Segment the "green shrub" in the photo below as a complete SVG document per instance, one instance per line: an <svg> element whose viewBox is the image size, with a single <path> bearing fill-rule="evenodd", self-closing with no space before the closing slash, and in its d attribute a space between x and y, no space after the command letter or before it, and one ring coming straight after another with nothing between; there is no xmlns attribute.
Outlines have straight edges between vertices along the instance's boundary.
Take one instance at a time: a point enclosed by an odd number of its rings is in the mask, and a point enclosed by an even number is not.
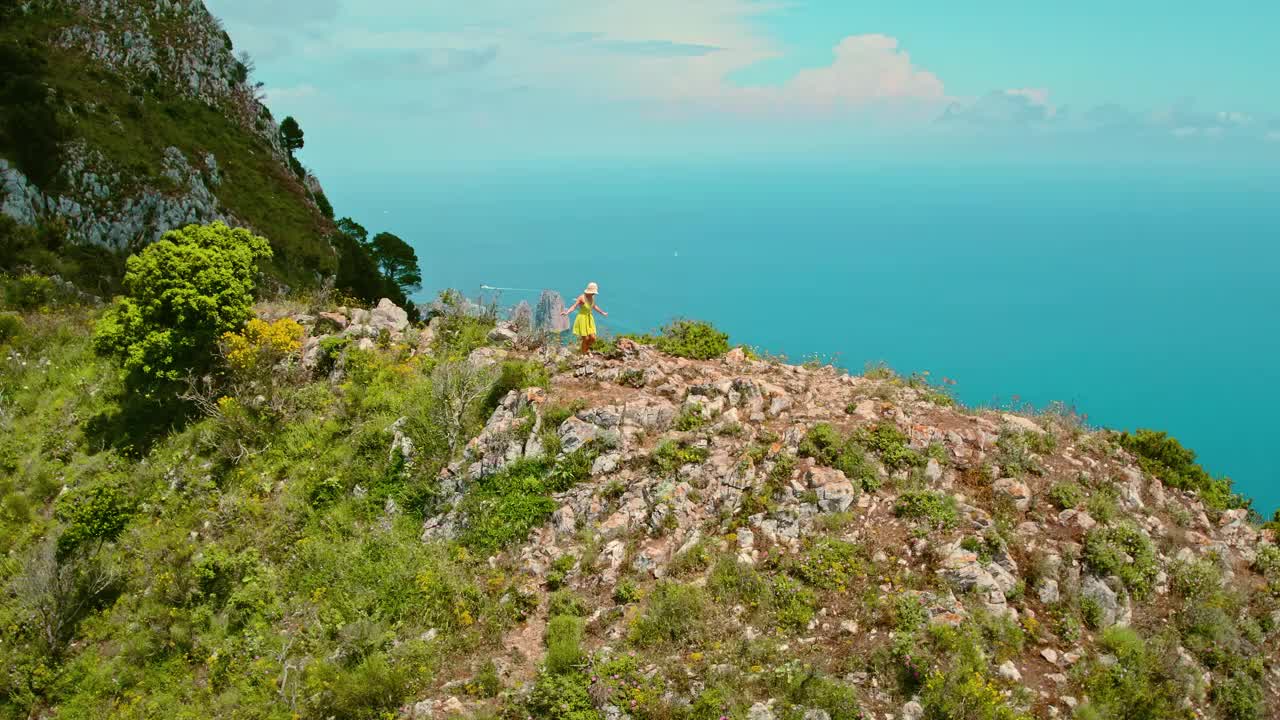
<svg viewBox="0 0 1280 720"><path fill-rule="evenodd" d="M1218 509L1249 507L1248 499L1232 492L1229 478L1213 478L1196 460L1196 454L1166 433L1147 429L1140 429L1132 434L1127 432L1121 433L1118 439L1120 445L1136 456L1142 469L1158 478L1166 485L1180 489L1197 491L1208 506Z"/></svg>
<svg viewBox="0 0 1280 720"><path fill-rule="evenodd" d="M1096 489L1086 504L1086 510L1094 519L1103 524L1109 524L1115 521L1121 515L1118 500L1118 494L1114 487L1109 485L1105 485Z"/></svg>
<svg viewBox="0 0 1280 720"><path fill-rule="evenodd" d="M630 604L640 599L640 592L635 583L629 580L622 580L617 584L612 595L614 602L620 605Z"/></svg>
<svg viewBox="0 0 1280 720"><path fill-rule="evenodd" d="M862 377L873 380L883 380L881 381L893 380L897 378L897 374L884 360L874 362L868 361L865 363Z"/></svg>
<svg viewBox="0 0 1280 720"><path fill-rule="evenodd" d="M867 571L862 548L852 543L828 537L823 537L808 542L791 566L792 572L807 584L825 590L843 591L850 587L854 581L866 577Z"/></svg>
<svg viewBox="0 0 1280 720"><path fill-rule="evenodd" d="M307 695L307 702L311 712L320 717L331 716L353 718L376 718L381 711L388 711L399 705L404 699L409 678L408 669L389 662L385 654L379 653L360 661L354 668L346 669L328 661L322 660L307 666L304 683L310 691Z"/></svg>
<svg viewBox="0 0 1280 720"><path fill-rule="evenodd" d="M97 324L94 342L99 352L117 358L133 384L149 391L162 383L171 383L190 373L201 374L213 365L218 339L225 333L237 330L252 314L254 284L259 262L273 256L266 240L243 229L232 229L221 223L204 226L191 225L165 234L163 238L127 260L124 297L119 298Z"/></svg>
<svg viewBox="0 0 1280 720"><path fill-rule="evenodd" d="M568 574L576 564L577 560L575 556L571 554L564 554L555 560L547 571L546 580L547 587L552 590L556 590L562 587L565 583Z"/></svg>
<svg viewBox="0 0 1280 720"><path fill-rule="evenodd" d="M534 361L515 360L502 363L498 378L482 404L480 411L482 417L489 417L501 402L508 392L533 387L549 387L550 377L544 366Z"/></svg>
<svg viewBox="0 0 1280 720"><path fill-rule="evenodd" d="M1044 474L1044 466L1034 454L1050 452L1055 444L1052 434L1006 428L1002 431L997 439L997 448L995 460L1004 475L1010 477L1022 477L1028 474L1040 475Z"/></svg>
<svg viewBox="0 0 1280 720"><path fill-rule="evenodd" d="M1117 575L1137 597L1144 597L1150 593L1158 570L1154 545L1137 527L1131 524L1123 524L1112 527L1099 527L1087 532L1083 554L1084 563L1093 571L1100 576Z"/></svg>
<svg viewBox="0 0 1280 720"><path fill-rule="evenodd" d="M591 466L597 451L593 443L589 443L576 451L554 461L546 457L536 460L523 460L510 464L499 472L474 482L458 507L463 517L463 528L458 540L464 545L483 552L492 552L524 539L532 529L545 523L559 505L549 496L568 489L589 476Z"/></svg>
<svg viewBox="0 0 1280 720"><path fill-rule="evenodd" d="M1215 683L1212 692L1212 701L1226 720L1260 720L1264 715L1264 693L1258 682L1249 676L1242 674L1236 674L1229 678Z"/></svg>
<svg viewBox="0 0 1280 720"><path fill-rule="evenodd" d="M798 449L799 456L813 459L820 465L840 470L856 486L868 491L873 491L879 488L879 478L873 466L866 460L864 448L852 437L844 437L830 425L826 423L820 423L809 430L802 439Z"/></svg>
<svg viewBox="0 0 1280 720"><path fill-rule="evenodd" d="M856 691L851 687L823 675L820 669L794 659L775 667L764 676L771 695L786 701L780 704L783 718L800 718L813 708L822 711L833 720L860 720L864 717ZM717 720L725 714L711 719Z"/></svg>
<svg viewBox="0 0 1280 720"><path fill-rule="evenodd" d="M1093 657L1082 663L1077 672L1088 695L1088 702L1079 709L1081 718L1178 718L1186 716L1182 705L1187 682L1192 680L1189 670L1178 663L1177 654L1167 639L1162 637L1149 642L1140 636L1133 628L1113 627L1103 632L1099 640L1100 650L1114 657L1114 662L1104 663Z"/></svg>
<svg viewBox="0 0 1280 720"><path fill-rule="evenodd" d="M942 529L953 527L958 523L958 509L955 499L950 495L934 491L917 490L905 492L900 496L894 508L895 515L902 518L924 522L935 528Z"/></svg>
<svg viewBox="0 0 1280 720"><path fill-rule="evenodd" d="M101 543L114 541L129 523L135 511L135 503L121 484L114 482L103 482L89 487L72 491L58 499L54 516L64 524L64 529L57 542L58 555L64 557L86 543Z"/></svg>
<svg viewBox="0 0 1280 720"><path fill-rule="evenodd" d="M1272 545L1267 545L1258 548L1254 563L1252 565L1254 570L1265 577L1280 577L1280 547Z"/></svg>
<svg viewBox="0 0 1280 720"><path fill-rule="evenodd" d="M676 430L684 432L696 430L702 427L706 422L702 414L702 407L698 404L695 403L684 406L674 422L674 426Z"/></svg>
<svg viewBox="0 0 1280 720"><path fill-rule="evenodd" d="M708 322L689 320L677 320L661 329L661 333L653 340L653 344L661 351L674 356L700 360L717 358L729 352L728 335L717 330Z"/></svg>
<svg viewBox="0 0 1280 720"><path fill-rule="evenodd" d="M1082 630L1080 618L1072 608L1064 603L1050 608L1049 615L1052 622L1052 630L1062 642L1069 644L1077 642L1081 636Z"/></svg>
<svg viewBox="0 0 1280 720"><path fill-rule="evenodd" d="M14 313L4 312L0 312L0 345L10 342L20 337L24 331L24 325L20 316Z"/></svg>
<svg viewBox="0 0 1280 720"><path fill-rule="evenodd" d="M571 591L562 589L553 593L550 598L548 613L551 617L561 615L579 617L585 617L589 612L583 599Z"/></svg>
<svg viewBox="0 0 1280 720"><path fill-rule="evenodd" d="M898 595L893 602L893 626L895 631L901 633L909 633L926 626L929 620L928 611L918 596L904 593Z"/></svg>
<svg viewBox="0 0 1280 720"><path fill-rule="evenodd" d="M1085 489L1077 483L1072 481L1060 481L1051 486L1047 494L1050 502L1060 510L1072 509L1080 505L1085 500Z"/></svg>
<svg viewBox="0 0 1280 720"><path fill-rule="evenodd" d="M545 669L552 674L561 674L578 669L584 664L585 658L582 648L583 622L580 617L569 615L559 615L551 618L548 624L546 634L547 653Z"/></svg>
<svg viewBox="0 0 1280 720"><path fill-rule="evenodd" d="M709 455L709 451L702 447L696 447L670 440L664 440L658 446L651 457L651 463L656 472L668 476L672 475L684 465L702 463Z"/></svg>
<svg viewBox="0 0 1280 720"><path fill-rule="evenodd" d="M593 659L590 694L599 706L610 706L627 709L632 717L647 718L685 718L684 714L673 714L671 706L663 696L666 689L663 677L642 670L636 657L632 654L614 654L609 657Z"/></svg>
<svg viewBox="0 0 1280 720"><path fill-rule="evenodd" d="M1080 599L1079 603L1081 616L1086 627L1096 630L1101 628L1104 617L1101 605L1092 598L1086 597Z"/></svg>
<svg viewBox="0 0 1280 720"><path fill-rule="evenodd" d="M460 507L465 517L464 528L458 539L465 545L484 552L492 552L525 538L533 528L546 522L558 506L549 496L545 482L535 474L510 472L501 474L472 488L464 498Z"/></svg>
<svg viewBox="0 0 1280 720"><path fill-rule="evenodd" d="M1186 562L1176 562L1170 570L1170 588L1182 598L1205 598L1213 596L1221 590L1222 575L1215 561L1207 558L1201 558Z"/></svg>
<svg viewBox="0 0 1280 720"><path fill-rule="evenodd" d="M999 546L998 542L992 543L990 538L979 538L972 536L965 536L960 543L960 547L965 550L976 553L979 562L986 564L991 561L995 552L999 550Z"/></svg>
<svg viewBox="0 0 1280 720"><path fill-rule="evenodd" d="M707 586L716 600L741 604L751 608L767 608L770 600L770 588L764 577L749 565L737 562L733 557L723 557L715 565L708 580Z"/></svg>
<svg viewBox="0 0 1280 720"><path fill-rule="evenodd" d="M882 422L869 427L859 428L854 437L861 445L876 453L885 467L892 471L912 467L920 467L927 464L927 458L908 447L908 436L892 423Z"/></svg>
<svg viewBox="0 0 1280 720"><path fill-rule="evenodd" d="M1030 720L1029 715L1009 706L999 686L983 674L966 668L945 672L936 672L928 677L920 694L920 702L924 709L924 717L934 720Z"/></svg>
<svg viewBox="0 0 1280 720"><path fill-rule="evenodd" d="M702 571L711 565L711 556L708 539L703 538L688 549L672 558L668 565L668 574L672 576L680 576Z"/></svg>
<svg viewBox="0 0 1280 720"><path fill-rule="evenodd" d="M493 660L487 660L481 667L475 677L466 685L468 693L474 696L485 698L497 697L502 689L502 683L496 665Z"/></svg>
<svg viewBox="0 0 1280 720"><path fill-rule="evenodd" d="M693 644L702 641L706 627L706 617L710 608L701 588L664 581L658 583L650 596L644 613L633 624L630 634L630 641L639 646L676 645Z"/></svg>
<svg viewBox="0 0 1280 720"><path fill-rule="evenodd" d="M557 429L569 418L586 408L586 402L581 400L577 400L569 404L562 404L550 405L544 408L542 412L544 427Z"/></svg>
<svg viewBox="0 0 1280 720"><path fill-rule="evenodd" d="M40 275L30 274L25 274L16 278L8 279L0 278L3 282L4 292L4 301L7 306L18 310L31 311L50 305L55 299L57 292L57 288L51 279Z"/></svg>
<svg viewBox="0 0 1280 720"><path fill-rule="evenodd" d="M624 386L638 389L643 387L645 382L644 371L636 368L630 368L622 371L618 377L618 383ZM607 354L602 350L602 354Z"/></svg>
<svg viewBox="0 0 1280 720"><path fill-rule="evenodd" d="M817 600L812 591L785 575L777 575L770 580L770 607L780 627L796 630L804 630L813 618L817 609Z"/></svg>
<svg viewBox="0 0 1280 720"><path fill-rule="evenodd" d="M596 710L589 692L589 679L583 672L552 673L544 671L539 676L526 702L529 716L541 720L600 720L603 716Z"/></svg>

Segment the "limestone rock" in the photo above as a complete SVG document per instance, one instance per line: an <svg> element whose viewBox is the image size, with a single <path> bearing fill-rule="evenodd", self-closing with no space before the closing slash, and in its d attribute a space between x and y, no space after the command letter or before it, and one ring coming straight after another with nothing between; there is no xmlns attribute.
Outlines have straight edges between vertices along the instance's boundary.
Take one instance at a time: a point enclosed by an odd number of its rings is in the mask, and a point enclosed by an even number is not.
<svg viewBox="0 0 1280 720"><path fill-rule="evenodd" d="M1117 579L1111 578L1105 580L1092 574L1084 576L1081 586L1081 597L1090 600L1096 604L1100 611L1099 626L1103 628L1119 625L1128 625L1131 618L1131 607L1128 593Z"/></svg>
<svg viewBox="0 0 1280 720"><path fill-rule="evenodd" d="M408 312L399 307L387 298L382 298L377 305L371 312L370 323L373 327L379 330L385 329L391 332L398 333L403 331L409 326Z"/></svg>
<svg viewBox="0 0 1280 720"><path fill-rule="evenodd" d="M1018 480L1010 478L1000 478L994 484L993 489L1000 495L1009 499L1017 510L1024 512L1029 509L1031 500L1031 492L1029 487L1024 483Z"/></svg>

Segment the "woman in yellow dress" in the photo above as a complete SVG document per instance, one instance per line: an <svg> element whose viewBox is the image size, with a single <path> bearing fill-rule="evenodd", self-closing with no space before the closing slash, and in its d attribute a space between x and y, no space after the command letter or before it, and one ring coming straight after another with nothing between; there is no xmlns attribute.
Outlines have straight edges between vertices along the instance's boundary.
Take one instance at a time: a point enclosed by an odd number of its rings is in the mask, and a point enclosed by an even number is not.
<svg viewBox="0 0 1280 720"><path fill-rule="evenodd" d="M563 311L564 316L577 309L578 313L572 328L574 334L582 339L580 353L585 354L590 352L591 348L596 340L597 334L594 316L594 312L598 312L605 317L609 315L594 302L599 289L595 282L590 282L572 306Z"/></svg>

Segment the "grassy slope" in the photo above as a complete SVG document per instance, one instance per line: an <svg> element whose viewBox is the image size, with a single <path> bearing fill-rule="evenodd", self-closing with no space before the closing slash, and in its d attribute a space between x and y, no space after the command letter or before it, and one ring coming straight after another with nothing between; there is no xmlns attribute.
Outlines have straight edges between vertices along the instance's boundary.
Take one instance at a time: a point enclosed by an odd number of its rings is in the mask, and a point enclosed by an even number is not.
<svg viewBox="0 0 1280 720"><path fill-rule="evenodd" d="M163 150L171 145L183 150L192 166L199 166L199 158L210 151L216 156L223 181L215 191L221 205L269 239L276 254L269 271L289 284L314 285L316 272L333 273L337 260L326 238L333 225L308 204L303 186L261 140L216 109L181 97L159 84L145 90L118 75L101 70L93 60L80 53L53 48L50 39L67 19L37 15L17 17L0 30L0 42L16 42L46 48L47 82L56 90L61 107L69 109L62 115L72 134L102 152L125 177L125 186L114 189L123 195L143 184L172 191L172 183L161 175Z"/></svg>
<svg viewBox="0 0 1280 720"><path fill-rule="evenodd" d="M375 717L408 698L444 668L463 665L477 648L491 648L521 609L510 602L513 572L490 568L455 546L419 542L422 513L436 472L439 440L427 424L427 360L407 361L395 354L366 356L353 382L335 388L324 381L300 388L290 420L269 426L235 419L202 419L181 428L159 431L148 416L132 416L113 370L88 347L92 313L25 315L26 332L0 359L0 587L9 587L40 537L54 530L58 493L112 485L123 488L135 508L126 531L104 553L121 575L117 589L84 618L61 662L40 651L39 630L13 596L0 597L0 718L26 717L34 709L57 707L60 718L207 717L212 707L242 717ZM390 425L408 408L410 432L424 460L410 469L388 455ZM227 458L236 441L246 441L254 453L235 466ZM305 660L292 671L281 692L282 667ZM420 638L430 627L442 632L437 642ZM384 513L388 497L402 509L397 515ZM150 451L139 453L140 439L150 439ZM259 444L244 431L257 428Z"/></svg>

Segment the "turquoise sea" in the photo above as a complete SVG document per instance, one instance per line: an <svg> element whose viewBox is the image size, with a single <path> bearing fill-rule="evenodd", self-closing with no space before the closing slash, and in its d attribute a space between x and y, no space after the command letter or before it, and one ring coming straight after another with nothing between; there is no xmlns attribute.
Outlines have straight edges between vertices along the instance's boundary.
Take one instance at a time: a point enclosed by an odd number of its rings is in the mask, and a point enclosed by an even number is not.
<svg viewBox="0 0 1280 720"><path fill-rule="evenodd" d="M860 371L866 362L884 360L898 370L956 379L959 398L970 404L1067 402L1101 426L1165 428L1195 450L1212 473L1230 475L1266 516L1280 505L1280 368L1280 185L1276 175L1169 168L1100 172L1083 168L928 168L870 169L760 166L704 167L690 166L543 169L405 176L345 176L328 187L335 206L376 231L391 230L416 246L424 268L424 296L446 286L477 294L481 285L558 290L569 300L589 281L597 281L614 332L645 330L675 316L709 319L740 341L799 360L816 355ZM537 300L534 292L506 291L502 301Z"/></svg>

